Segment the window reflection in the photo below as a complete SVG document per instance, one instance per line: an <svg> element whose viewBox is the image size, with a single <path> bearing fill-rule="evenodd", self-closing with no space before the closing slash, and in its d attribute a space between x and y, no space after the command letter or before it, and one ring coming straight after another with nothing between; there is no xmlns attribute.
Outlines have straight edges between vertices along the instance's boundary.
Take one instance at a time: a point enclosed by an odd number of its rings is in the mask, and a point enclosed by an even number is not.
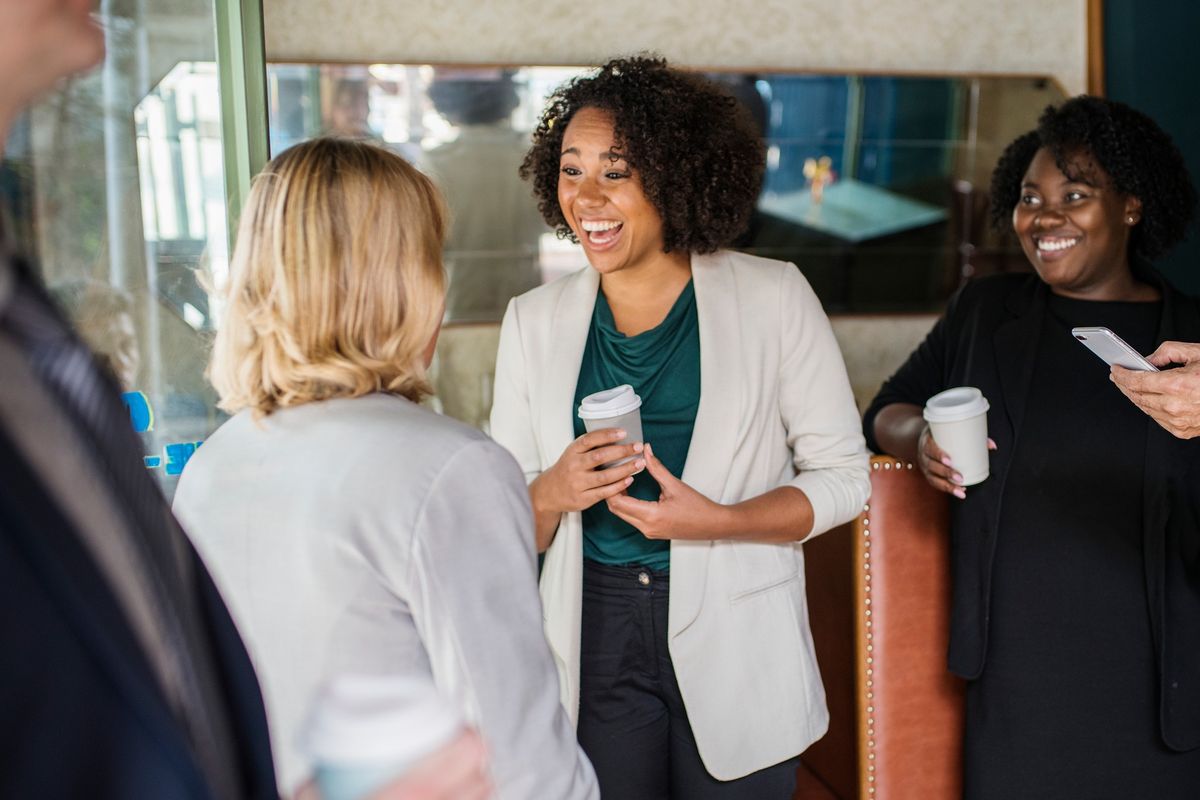
<svg viewBox="0 0 1200 800"><path fill-rule="evenodd" d="M939 310L951 292L970 274L1026 268L1018 248L986 226L986 187L992 166L1006 142L1032 127L1041 108L1064 97L1054 84L1041 79L828 75L729 72L708 75L724 84L758 122L767 148L767 170L758 208L738 248L797 264L830 312L926 312ZM585 265L581 248L557 237L541 221L529 189L515 175L547 96L562 82L586 70L560 67L470 68L424 65L274 64L268 68L273 151L322 132L369 137L386 144L431 174L445 191L453 222L445 257L450 280L444 329L433 376L445 412L483 427L490 405L497 325L511 296Z"/></svg>
<svg viewBox="0 0 1200 800"><path fill-rule="evenodd" d="M518 177L518 170L528 146L529 133L513 127L513 113L521 102L511 70L469 70L437 68L426 90L434 108L452 128L449 138L422 151L417 163L441 186L452 214L445 259L449 282L446 303L446 322L486 322L501 319L509 299L541 284L539 239L548 230L531 198L529 186Z"/></svg>
<svg viewBox="0 0 1200 800"><path fill-rule="evenodd" d="M1027 78L958 78L717 72L708 76L721 82L747 107L762 129L769 156L759 211L739 247L762 255L792 261L806 274L829 311L930 311L938 309L966 272L1021 268L1015 248L988 233L978 202L1001 146L1033 124L1040 109L1064 96L1052 82ZM546 97L559 83L585 70L553 67L466 68L419 65L276 65L269 66L273 150L324 132L374 138L395 149L434 175L446 191L454 223L446 254L451 280L447 322L497 322L511 295L581 266L584 257L575 245L557 240L541 223L528 189L516 181L515 171ZM820 174L825 193L817 197L805 164L829 164Z"/></svg>
<svg viewBox="0 0 1200 800"><path fill-rule="evenodd" d="M449 282L446 323L498 323L511 297L585 264L579 247L558 240L540 218L529 188L516 174L547 95L561 82L584 71L576 68L468 68L421 65L314 65L274 64L268 70L272 154L314 135L331 134L374 139L395 150L436 178L446 196L452 221L445 253Z"/></svg>
<svg viewBox="0 0 1200 800"><path fill-rule="evenodd" d="M170 305L181 320L196 331L212 330L215 323L208 296L197 277L202 269L217 286L223 284L228 272L227 223L225 202L218 77L215 64L191 62L176 65L151 92L140 101L133 112L137 133L138 173L140 177L143 228L148 257L156 268L156 286L160 300Z"/></svg>
<svg viewBox="0 0 1200 800"><path fill-rule="evenodd" d="M17 122L0 162L0 189L11 218L4 220L7 238L38 272L82 336L122 385L131 423L144 441L145 463L170 497L182 466L223 417L215 408L215 394L204 379L208 339L218 315L195 277L203 269L221 280L227 268L227 231L219 97L211 0L176 0L168 17L146 11L145 4L117 4L99 13L106 33L106 61L96 72L69 81Z"/></svg>
<svg viewBox="0 0 1200 800"><path fill-rule="evenodd" d="M178 469L222 418L204 376L208 339L221 314L198 274L221 287L228 270L228 238L211 8L207 0L178 0L174 22L160 29L154 18L105 16L109 55L103 70L72 81L13 126L0 167L0 189L9 217L1 222L129 392L127 404L146 444L148 463L170 494ZM740 247L799 265L830 312L936 311L965 276L1024 267L1024 257L985 225L987 179L1003 145L1033 125L1041 108L1064 97L1052 81L1024 78L960 78L730 73L715 75L757 116L768 150L768 169L759 208ZM435 175L446 192L454 224L445 256L452 282L434 376L445 412L482 427L490 406L498 322L510 296L585 265L581 249L545 228L515 170L549 92L584 69L540 66L470 69L408 64L272 64L268 70L271 151L323 133L375 138ZM828 157L833 178L816 204L804 163Z"/></svg>

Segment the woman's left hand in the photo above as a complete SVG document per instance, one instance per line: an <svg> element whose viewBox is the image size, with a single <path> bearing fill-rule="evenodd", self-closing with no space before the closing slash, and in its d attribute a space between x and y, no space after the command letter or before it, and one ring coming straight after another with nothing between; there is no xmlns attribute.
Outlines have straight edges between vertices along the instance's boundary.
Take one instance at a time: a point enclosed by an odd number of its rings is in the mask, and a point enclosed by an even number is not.
<svg viewBox="0 0 1200 800"><path fill-rule="evenodd" d="M645 501L622 494L611 497L606 502L613 514L632 525L650 539L716 539L724 529L723 521L728 507L712 501L677 478L655 457L650 444L645 444L643 452L647 470L661 488L659 501Z"/></svg>

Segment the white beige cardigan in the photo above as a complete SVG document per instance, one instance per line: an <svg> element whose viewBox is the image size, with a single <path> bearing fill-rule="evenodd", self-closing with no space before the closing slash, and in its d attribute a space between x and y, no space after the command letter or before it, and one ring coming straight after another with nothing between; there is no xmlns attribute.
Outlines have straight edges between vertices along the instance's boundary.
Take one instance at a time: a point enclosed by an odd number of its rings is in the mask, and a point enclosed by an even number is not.
<svg viewBox="0 0 1200 800"><path fill-rule="evenodd" d="M692 258L701 352L701 398L682 480L714 501L731 504L788 484L803 490L814 506L814 536L858 514L869 492L868 462L857 413L841 356L822 307L800 272L791 264L724 251ZM671 585L668 632L670 652L701 756L710 773L722 781L737 778L800 753L825 733L828 717L807 616L802 548L799 543L769 544L720 541L671 542ZM554 463L573 439L573 397L599 283L596 271L586 268L512 300L501 331L491 424L493 436L513 453L529 481ZM564 704L574 720L578 714L582 560L581 514L565 514L547 554L540 582L546 633L558 666Z"/></svg>

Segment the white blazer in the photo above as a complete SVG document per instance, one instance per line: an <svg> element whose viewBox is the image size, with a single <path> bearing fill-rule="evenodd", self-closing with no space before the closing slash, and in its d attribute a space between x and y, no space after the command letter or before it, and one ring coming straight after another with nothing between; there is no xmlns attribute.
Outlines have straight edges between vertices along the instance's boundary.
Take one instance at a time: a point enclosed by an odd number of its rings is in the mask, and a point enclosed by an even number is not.
<svg viewBox="0 0 1200 800"><path fill-rule="evenodd" d="M691 257L701 350L701 396L682 480L714 501L733 504L788 484L805 492L814 510L814 536L857 515L869 493L868 458L843 360L822 307L802 274L791 264L723 251ZM699 751L707 770L720 781L738 778L801 753L826 732L828 717L807 616L802 547L799 542L779 544L673 540L670 552L669 648ZM598 273L589 267L513 299L506 313L500 339L491 424L494 438L513 453L529 481L554 464L573 439L574 394L599 283ZM558 666L564 704L574 721L578 717L582 566L581 514L565 513L547 555L540 581L546 634Z"/></svg>

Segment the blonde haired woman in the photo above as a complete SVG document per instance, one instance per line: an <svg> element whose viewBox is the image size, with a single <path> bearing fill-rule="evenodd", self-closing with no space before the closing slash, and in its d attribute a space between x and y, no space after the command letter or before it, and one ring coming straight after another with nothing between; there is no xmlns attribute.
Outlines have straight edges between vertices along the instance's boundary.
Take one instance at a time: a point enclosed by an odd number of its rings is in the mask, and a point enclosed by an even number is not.
<svg viewBox="0 0 1200 800"><path fill-rule="evenodd" d="M497 796L504 798L594 798L595 780L558 702L554 667L541 631L530 508L522 475L510 456L481 434L416 404L429 390L425 374L436 340L445 290L441 256L445 217L439 193L428 179L397 156L365 143L322 138L297 145L275 158L257 178L241 222L228 291L228 311L215 343L210 373L224 409L234 414L190 460L179 485L174 507L217 579L251 651L263 685L281 789L292 792L310 772L296 739L307 708L323 679L345 673L424 675L461 706L488 746Z"/></svg>

